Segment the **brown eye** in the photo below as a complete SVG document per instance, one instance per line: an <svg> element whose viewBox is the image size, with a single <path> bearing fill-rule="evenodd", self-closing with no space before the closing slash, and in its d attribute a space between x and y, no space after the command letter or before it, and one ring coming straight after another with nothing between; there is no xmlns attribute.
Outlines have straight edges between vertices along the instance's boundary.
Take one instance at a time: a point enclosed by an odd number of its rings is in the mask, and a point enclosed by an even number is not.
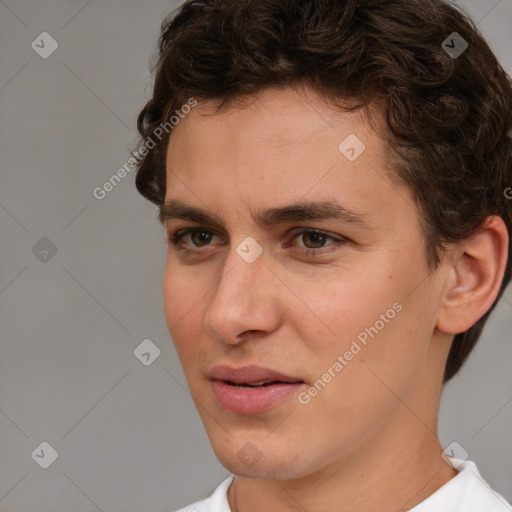
<svg viewBox="0 0 512 512"><path fill-rule="evenodd" d="M205 229L197 228L188 229L180 230L173 235L174 236L169 237L169 242L173 244L177 248L183 248L182 245L186 248L199 248L204 247L210 245L209 243L214 235L211 231ZM190 238L192 245L189 244L182 241L187 238Z"/></svg>
<svg viewBox="0 0 512 512"><path fill-rule="evenodd" d="M305 232L301 234L302 240L307 248L313 249L322 247L328 237L323 233L312 231L308 231L310 232Z"/></svg>
<svg viewBox="0 0 512 512"><path fill-rule="evenodd" d="M295 252L305 256L312 257L326 255L340 247L348 242L348 240L342 237L335 237L319 230L313 229L303 229L293 236L293 240L298 240L302 241L302 244L296 245L292 243L285 244L287 248L291 246L294 248ZM325 243L330 239L332 243Z"/></svg>
<svg viewBox="0 0 512 512"><path fill-rule="evenodd" d="M202 244L206 245L211 240L212 236L211 232L210 232L203 230L191 232L190 235L191 239L195 246L200 247L204 245Z"/></svg>

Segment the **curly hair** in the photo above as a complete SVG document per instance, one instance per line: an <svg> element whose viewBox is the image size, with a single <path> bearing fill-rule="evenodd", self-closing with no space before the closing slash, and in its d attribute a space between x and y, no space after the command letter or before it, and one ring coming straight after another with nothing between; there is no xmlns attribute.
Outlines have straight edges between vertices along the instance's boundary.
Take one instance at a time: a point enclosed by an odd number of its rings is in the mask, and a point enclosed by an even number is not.
<svg viewBox="0 0 512 512"><path fill-rule="evenodd" d="M447 244L465 240L478 230L490 215L500 215L512 235L512 201L505 196L512 183L512 82L471 19L457 4L441 0L236 0L189 0L163 21L158 46L157 62L153 64L154 82L153 95L138 115L137 124L141 145L149 140L153 132L191 98L217 101L219 109L265 88L306 85L345 111L353 111L381 103L385 132L381 135L388 144L393 178L410 188L420 214L427 262L430 270L435 269ZM137 164L136 188L146 199L161 207L166 193L166 152L171 131L167 129L165 134ZM480 336L485 323L511 279L511 237L504 279L494 304L468 331L455 335L445 367L444 382L450 380L461 368ZM469 45L461 55L450 54L443 43L449 41L449 48L461 43L461 38Z"/></svg>

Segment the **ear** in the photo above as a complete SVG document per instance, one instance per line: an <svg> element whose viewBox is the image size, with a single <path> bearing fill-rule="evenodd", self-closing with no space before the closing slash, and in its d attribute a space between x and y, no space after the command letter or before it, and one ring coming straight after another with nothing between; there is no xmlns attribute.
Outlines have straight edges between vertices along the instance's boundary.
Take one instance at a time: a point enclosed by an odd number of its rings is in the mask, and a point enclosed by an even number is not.
<svg viewBox="0 0 512 512"><path fill-rule="evenodd" d="M494 302L500 289L506 267L508 255L509 235L504 220L497 216L487 217L483 226L473 235L468 239L456 244L450 253L445 286L442 296L436 327L442 332L453 334L465 332L477 322L490 308Z"/></svg>

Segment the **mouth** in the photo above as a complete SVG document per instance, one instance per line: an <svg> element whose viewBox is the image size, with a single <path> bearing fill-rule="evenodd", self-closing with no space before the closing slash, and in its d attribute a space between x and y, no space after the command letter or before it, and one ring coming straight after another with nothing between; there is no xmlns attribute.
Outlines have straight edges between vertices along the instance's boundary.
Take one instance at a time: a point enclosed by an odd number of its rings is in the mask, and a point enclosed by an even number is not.
<svg viewBox="0 0 512 512"><path fill-rule="evenodd" d="M242 386L249 387L262 387L275 384L290 383L304 383L304 381L298 377L287 375L272 369L253 365L236 368L223 365L213 367L209 375L211 380L223 381L228 384L238 387Z"/></svg>
<svg viewBox="0 0 512 512"><path fill-rule="evenodd" d="M268 386L277 385L286 383L282 381L265 381L246 383L237 383L230 381L221 381L226 384L240 389L250 389L268 387ZM292 384L303 383L303 381L298 381L294 382L285 382L288 384Z"/></svg>
<svg viewBox="0 0 512 512"><path fill-rule="evenodd" d="M224 410L237 414L255 414L263 412L295 394L299 388L305 384L304 380L294 376L284 374L268 368L256 366L247 366L240 368L236 368L225 366L215 366L209 373L214 395L217 402Z"/></svg>

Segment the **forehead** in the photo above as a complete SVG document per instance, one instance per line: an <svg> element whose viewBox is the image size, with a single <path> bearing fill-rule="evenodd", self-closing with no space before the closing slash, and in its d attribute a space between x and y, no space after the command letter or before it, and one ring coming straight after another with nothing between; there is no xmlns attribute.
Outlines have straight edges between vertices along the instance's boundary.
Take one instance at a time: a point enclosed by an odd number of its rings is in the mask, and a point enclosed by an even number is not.
<svg viewBox="0 0 512 512"><path fill-rule="evenodd" d="M310 88L304 87L297 89L285 87L277 89L268 88L243 98L233 98L220 109L218 100L199 100L197 106L191 110L173 131L170 140L171 149L179 137L183 143L182 135L204 136L206 144L214 138L216 144L220 143L223 135L229 137L233 147L238 140L244 140L247 150L256 145L266 144L269 151L273 146L299 146L305 149L303 143L313 146L314 141L323 140L327 143L326 136L336 139L349 132L364 139L377 138L371 143L374 147L380 142L374 131L374 125L383 128L381 107L373 102L368 108L364 108L348 113L342 111L340 107L328 103ZM192 135L189 127L192 123L194 132ZM346 101L347 106L352 105Z"/></svg>
<svg viewBox="0 0 512 512"><path fill-rule="evenodd" d="M373 129L375 125L379 126L378 111L374 110L370 118L367 111L347 113L326 104L320 97L310 90L279 89L263 91L245 100L242 104L234 103L218 111L214 102L201 102L181 120L171 133L167 155L167 181L166 200L182 199L188 204L213 209L223 216L231 209L240 209L243 199L246 210L252 214L265 208L310 201L336 200L350 210L367 217L400 205L400 196L407 196L407 190L399 190L392 184L387 167L386 144ZM410 195L407 199L412 206Z"/></svg>
<svg viewBox="0 0 512 512"><path fill-rule="evenodd" d="M328 105L311 89L282 89L267 89L217 110L217 103L212 101L201 101L179 121L171 133L167 155L167 170L186 168L192 172L198 169L207 170L217 167L224 173L217 172L213 176L226 175L227 171L235 167L240 172L263 175L263 168L273 167L272 178L295 182L303 177L330 167L326 162L332 164L341 163L353 168L359 167L356 159L368 160L368 156L376 163L384 165L385 144L374 131L370 123L380 122L377 110L369 119L367 110L345 113Z"/></svg>

